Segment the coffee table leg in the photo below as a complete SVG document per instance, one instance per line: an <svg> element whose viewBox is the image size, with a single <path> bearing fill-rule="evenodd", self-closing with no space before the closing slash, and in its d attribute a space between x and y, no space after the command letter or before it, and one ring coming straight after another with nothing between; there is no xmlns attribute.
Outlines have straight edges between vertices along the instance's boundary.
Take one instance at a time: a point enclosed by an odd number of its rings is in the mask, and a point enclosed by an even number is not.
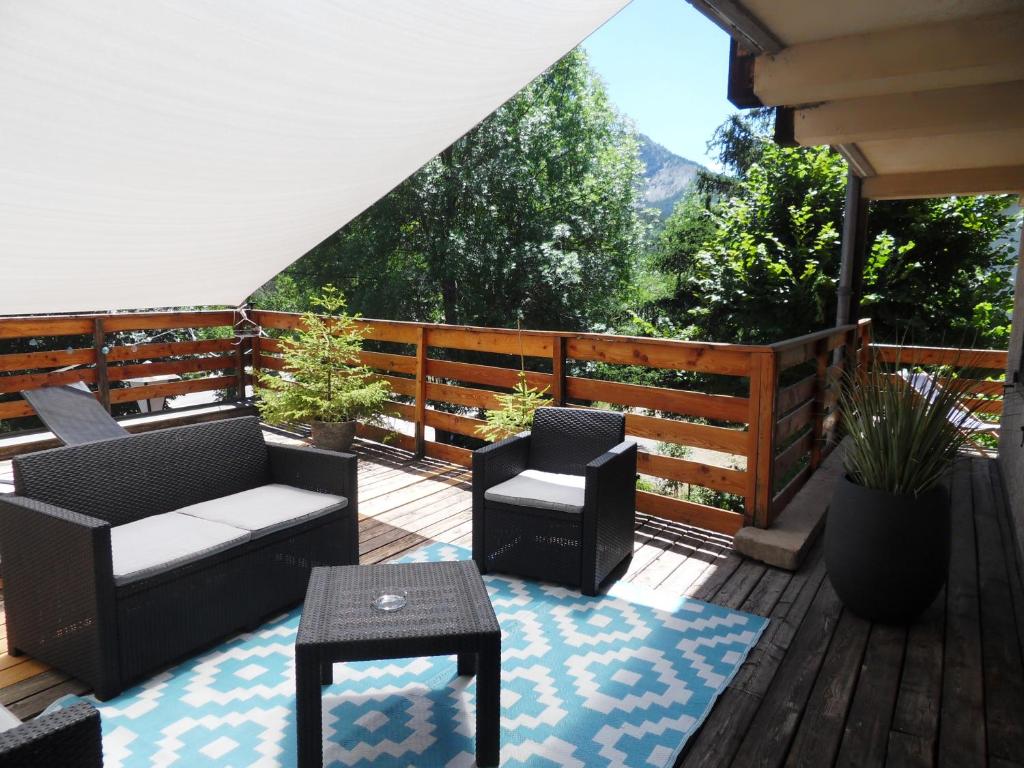
<svg viewBox="0 0 1024 768"><path fill-rule="evenodd" d="M322 733L321 664L316 648L308 648L296 647L296 716L297 730L298 768L322 768Z"/></svg>
<svg viewBox="0 0 1024 768"><path fill-rule="evenodd" d="M321 672L320 681L321 685L333 685L333 663L324 660L321 664Z"/></svg>
<svg viewBox="0 0 1024 768"><path fill-rule="evenodd" d="M477 674L477 654L473 653L461 653L457 655L457 674L461 676L471 676Z"/></svg>
<svg viewBox="0 0 1024 768"><path fill-rule="evenodd" d="M500 636L482 643L478 658L476 716L476 751L477 763L480 767L500 765Z"/></svg>

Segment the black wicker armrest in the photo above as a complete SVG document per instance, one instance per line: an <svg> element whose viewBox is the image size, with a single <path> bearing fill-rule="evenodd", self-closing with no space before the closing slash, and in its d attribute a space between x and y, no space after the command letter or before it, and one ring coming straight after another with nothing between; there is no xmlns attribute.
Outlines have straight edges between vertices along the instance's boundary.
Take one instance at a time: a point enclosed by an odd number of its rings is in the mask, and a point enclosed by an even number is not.
<svg viewBox="0 0 1024 768"><path fill-rule="evenodd" d="M357 493L357 458L354 454L331 451L308 447L268 444L267 448L272 482L285 484L308 490L344 496L349 499L351 505L355 505Z"/></svg>
<svg viewBox="0 0 1024 768"><path fill-rule="evenodd" d="M473 518L472 539L473 556L482 574L486 572L484 540L485 540L485 493L488 489L508 480L527 469L531 441L530 434L525 432L473 451L472 461L472 514Z"/></svg>
<svg viewBox="0 0 1024 768"><path fill-rule="evenodd" d="M109 522L25 497L0 495L0 551L2 555L5 603L7 608L7 642L10 653L44 651L49 663L91 683L99 695L104 695L117 685L115 598Z"/></svg>
<svg viewBox="0 0 1024 768"><path fill-rule="evenodd" d="M526 469L528 465L530 442L530 433L522 433L473 451L472 464L474 494L478 488L482 492L517 475Z"/></svg>
<svg viewBox="0 0 1024 768"><path fill-rule="evenodd" d="M0 765L11 768L36 768L40 766L75 766L79 768L100 768L103 764L100 714L91 704L83 701L61 710L35 718L0 734Z"/></svg>
<svg viewBox="0 0 1024 768"><path fill-rule="evenodd" d="M635 517L635 504L637 445L631 441L624 441L587 464L585 499L582 524L582 588L586 594L594 594L598 585L618 563L632 552Z"/></svg>

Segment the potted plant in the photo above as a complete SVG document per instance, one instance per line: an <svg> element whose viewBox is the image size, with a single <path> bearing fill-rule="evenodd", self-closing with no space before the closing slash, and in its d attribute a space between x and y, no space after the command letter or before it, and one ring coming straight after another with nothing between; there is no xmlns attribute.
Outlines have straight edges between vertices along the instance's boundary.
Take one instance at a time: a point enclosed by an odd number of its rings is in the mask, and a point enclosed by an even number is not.
<svg viewBox="0 0 1024 768"><path fill-rule="evenodd" d="M391 394L390 384L376 376L359 361L365 331L347 311L343 294L331 285L326 285L319 296L311 297L311 305L324 313L305 312L293 337L281 339L284 373L280 376L261 371L258 375L257 403L262 417L271 424L310 423L314 446L330 450L349 450L353 441L358 420L382 426L381 414Z"/></svg>
<svg viewBox="0 0 1024 768"><path fill-rule="evenodd" d="M848 444L844 462L845 476L838 480L827 516L825 539L826 566L835 591L850 610L866 619L889 623L910 622L930 605L946 581L950 548L950 501L946 483L949 468L968 437L963 425L972 417L972 407L965 406L966 380L908 373L888 373L876 364L866 374L845 376L840 388L839 401Z"/></svg>

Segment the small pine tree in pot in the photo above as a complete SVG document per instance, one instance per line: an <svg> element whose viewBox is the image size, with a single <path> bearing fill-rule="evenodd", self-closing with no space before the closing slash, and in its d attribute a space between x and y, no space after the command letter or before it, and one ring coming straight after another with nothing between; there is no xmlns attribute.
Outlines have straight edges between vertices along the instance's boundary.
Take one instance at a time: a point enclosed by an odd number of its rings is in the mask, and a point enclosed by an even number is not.
<svg viewBox="0 0 1024 768"><path fill-rule="evenodd" d="M547 388L539 390L528 385L525 370L520 370L516 384L511 393L496 395L501 408L487 412L485 417L487 424L476 427L476 432L486 440L497 441L531 429L537 408L550 404L550 398L546 397Z"/></svg>
<svg viewBox="0 0 1024 768"><path fill-rule="evenodd" d="M281 339L284 374L279 376L264 372L258 373L257 404L262 417L270 424L310 423L314 446L330 450L347 450L352 446L358 421L383 426L382 413L391 394L390 384L375 378L372 371L360 363L360 354L366 331L356 323L357 318L347 314L344 295L332 285L326 285L319 296L311 297L311 305L322 311L304 313L294 337Z"/></svg>
<svg viewBox="0 0 1024 768"><path fill-rule="evenodd" d="M877 362L865 375L846 375L840 389L839 402L848 444L844 462L845 476L838 480L828 512L825 534L825 563L835 591L850 610L866 619L903 625L917 617L930 605L946 581L951 541L950 504L946 483L950 467L967 440L966 426L973 418L973 407L965 405L969 381L950 377L942 379L924 374L886 372Z"/></svg>

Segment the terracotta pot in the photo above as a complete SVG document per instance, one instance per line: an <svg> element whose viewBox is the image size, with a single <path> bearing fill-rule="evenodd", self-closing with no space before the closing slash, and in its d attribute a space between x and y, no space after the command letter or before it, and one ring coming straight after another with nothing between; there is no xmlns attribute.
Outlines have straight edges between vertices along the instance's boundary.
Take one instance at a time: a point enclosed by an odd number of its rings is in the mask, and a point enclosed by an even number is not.
<svg viewBox="0 0 1024 768"><path fill-rule="evenodd" d="M327 450L340 451L348 451L351 447L355 436L357 421L335 422L324 422L313 420L311 424L312 443L315 447Z"/></svg>
<svg viewBox="0 0 1024 768"><path fill-rule="evenodd" d="M827 515L824 548L828 573L837 594L849 609L864 618L885 623L904 624L913 620L930 605L946 582L951 542L950 502L946 488L939 486L917 497L895 495L861 486L844 477L838 481Z"/></svg>

